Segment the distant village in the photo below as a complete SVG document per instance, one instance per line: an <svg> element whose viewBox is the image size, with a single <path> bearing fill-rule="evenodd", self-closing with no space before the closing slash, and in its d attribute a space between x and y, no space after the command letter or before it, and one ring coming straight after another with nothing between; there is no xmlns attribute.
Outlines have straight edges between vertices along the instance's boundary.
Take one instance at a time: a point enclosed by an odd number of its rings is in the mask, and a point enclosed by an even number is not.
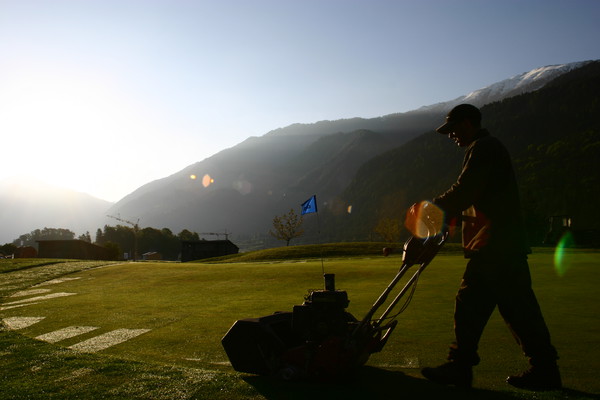
<svg viewBox="0 0 600 400"><path fill-rule="evenodd" d="M212 240L200 239L198 234L191 235L192 239L171 238L168 249L165 253L160 250L166 247L155 240L156 246L139 243L143 241L144 232L151 232L153 228L147 228L138 232L131 231L127 241L121 241L121 245L112 241L106 241L102 235L97 235L97 242L92 244L89 235L84 235L76 239L68 230L66 235L74 237L55 239L38 239L27 244L22 241L21 245L9 244L0 247L0 258L38 258L61 259L110 260L141 261L157 261L161 260L186 262L223 256L238 253L240 249L227 238ZM66 230L54 230L46 228L46 236L50 236L57 231L64 236ZM130 249L122 252L123 248Z"/></svg>

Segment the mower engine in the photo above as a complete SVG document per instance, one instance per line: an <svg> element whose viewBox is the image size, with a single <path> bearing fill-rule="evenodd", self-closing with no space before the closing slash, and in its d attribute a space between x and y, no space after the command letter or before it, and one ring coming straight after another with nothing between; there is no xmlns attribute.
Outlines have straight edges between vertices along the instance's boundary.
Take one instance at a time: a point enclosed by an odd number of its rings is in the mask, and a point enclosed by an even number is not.
<svg viewBox="0 0 600 400"><path fill-rule="evenodd" d="M350 314L345 311L349 304L347 293L344 291L338 291L330 287L325 290L319 290L311 291L302 305L297 305L293 306L292 327L293 333L300 339L305 342L315 342L320 341L329 336L334 335L345 335L348 329L348 322L356 321ZM332 274L326 274L326 281L332 282L333 278Z"/></svg>

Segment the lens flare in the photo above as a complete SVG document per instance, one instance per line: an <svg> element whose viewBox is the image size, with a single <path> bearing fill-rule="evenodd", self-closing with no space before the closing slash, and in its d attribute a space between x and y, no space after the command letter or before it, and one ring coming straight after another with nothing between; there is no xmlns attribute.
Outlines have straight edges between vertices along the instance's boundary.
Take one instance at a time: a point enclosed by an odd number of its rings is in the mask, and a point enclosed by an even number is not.
<svg viewBox="0 0 600 400"><path fill-rule="evenodd" d="M554 255L554 267L556 272L559 277L563 277L571 265L571 261L570 255L566 250L574 245L574 239L572 234L569 230L563 234L561 238L557 244Z"/></svg>
<svg viewBox="0 0 600 400"><path fill-rule="evenodd" d="M443 232L442 231L444 222L444 212L434 204L428 201L422 201L411 206L407 212L405 220L405 226L413 236L420 238L425 238L437 235Z"/></svg>
<svg viewBox="0 0 600 400"><path fill-rule="evenodd" d="M192 180L196 180L197 178L197 176L193 174L192 174L188 177Z"/></svg>
<svg viewBox="0 0 600 400"><path fill-rule="evenodd" d="M352 213L352 205L349 205L347 208L347 213L350 214Z"/></svg>
<svg viewBox="0 0 600 400"><path fill-rule="evenodd" d="M214 183L214 179L208 174L205 174L202 179L202 184L205 188L209 186L213 183Z"/></svg>
<svg viewBox="0 0 600 400"><path fill-rule="evenodd" d="M234 181L232 185L235 190L244 195L251 193L253 189L253 185L249 182L245 180L241 180L237 181Z"/></svg>

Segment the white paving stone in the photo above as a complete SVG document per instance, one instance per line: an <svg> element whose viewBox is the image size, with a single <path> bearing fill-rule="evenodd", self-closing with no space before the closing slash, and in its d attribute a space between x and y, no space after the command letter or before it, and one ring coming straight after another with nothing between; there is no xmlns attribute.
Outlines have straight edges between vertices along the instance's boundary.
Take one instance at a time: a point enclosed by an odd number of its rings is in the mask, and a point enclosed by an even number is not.
<svg viewBox="0 0 600 400"><path fill-rule="evenodd" d="M44 282L34 286L40 287L38 286L44 286L58 284L69 281L81 279L81 277L68 277L64 278L59 278Z"/></svg>
<svg viewBox="0 0 600 400"><path fill-rule="evenodd" d="M6 306L0 307L0 311L6 310L23 307L36 304L40 304L37 302L31 302L33 303L17 304L19 305Z"/></svg>
<svg viewBox="0 0 600 400"><path fill-rule="evenodd" d="M121 343L131 339L147 332L151 329L117 329L73 345L68 348L78 351L92 353L97 352Z"/></svg>
<svg viewBox="0 0 600 400"><path fill-rule="evenodd" d="M98 327L86 326L72 326L65 328L61 329L41 335L36 337L36 339L44 341L51 343L55 343L66 339L81 335L92 331L98 329Z"/></svg>
<svg viewBox="0 0 600 400"><path fill-rule="evenodd" d="M57 292L59 293L53 293L42 296L37 296L29 298L11 302L4 303L4 305L11 305L27 303L32 302L37 302L50 299L70 296L78 294L76 293Z"/></svg>
<svg viewBox="0 0 600 400"><path fill-rule="evenodd" d="M3 318L2 321L9 330L18 330L26 328L39 322L46 317L9 317L7 318Z"/></svg>
<svg viewBox="0 0 600 400"><path fill-rule="evenodd" d="M47 293L51 291L51 289L31 289L27 290L21 291L15 293L8 297L23 297L27 296L40 294Z"/></svg>

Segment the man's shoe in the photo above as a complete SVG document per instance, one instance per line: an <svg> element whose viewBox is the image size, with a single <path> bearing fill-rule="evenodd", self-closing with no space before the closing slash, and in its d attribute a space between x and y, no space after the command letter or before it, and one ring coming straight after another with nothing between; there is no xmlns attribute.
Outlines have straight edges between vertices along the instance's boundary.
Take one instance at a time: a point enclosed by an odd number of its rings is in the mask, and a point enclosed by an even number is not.
<svg viewBox="0 0 600 400"><path fill-rule="evenodd" d="M562 383L560 373L558 367L554 365L542 367L538 366L534 366L519 375L509 376L506 380L507 383L515 387L535 391L557 390L562 388Z"/></svg>
<svg viewBox="0 0 600 400"><path fill-rule="evenodd" d="M469 365L462 364L455 361L450 361L437 367L426 367L421 370L422 375L429 380L444 385L452 385L463 388L470 388L472 385L473 374L472 376L472 367Z"/></svg>

